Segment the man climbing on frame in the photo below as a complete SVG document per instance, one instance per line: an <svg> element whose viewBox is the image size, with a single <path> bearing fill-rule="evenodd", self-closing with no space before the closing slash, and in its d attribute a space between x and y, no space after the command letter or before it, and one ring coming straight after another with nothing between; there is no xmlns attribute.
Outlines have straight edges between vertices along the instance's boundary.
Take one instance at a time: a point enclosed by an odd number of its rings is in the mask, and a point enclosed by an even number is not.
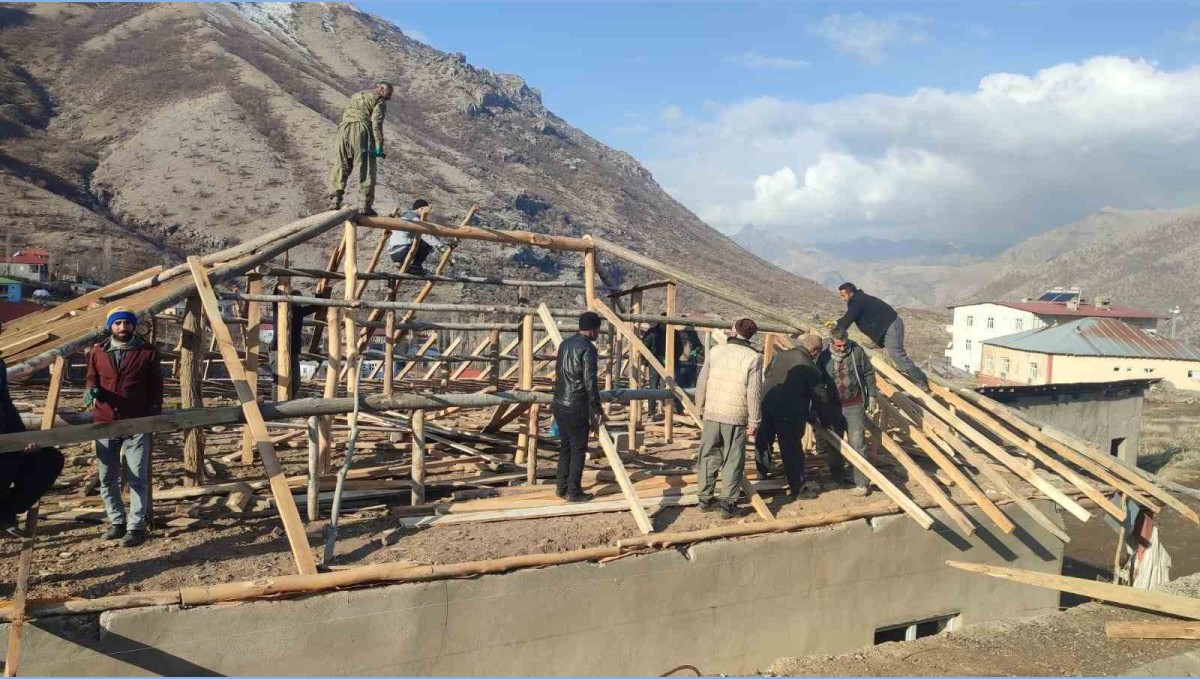
<svg viewBox="0 0 1200 679"><path fill-rule="evenodd" d="M386 103L392 96L393 84L381 80L374 89L361 91L352 96L344 110L332 151L330 178L331 192L329 209L340 210L347 179L353 169L357 167L359 193L361 198L359 214L365 216L378 216L373 209L376 181L376 158L385 158L382 126L386 111Z"/></svg>
<svg viewBox="0 0 1200 679"><path fill-rule="evenodd" d="M423 265L433 251L444 251L447 246L434 236L424 235L418 239L414 234L400 230L396 230L391 233L388 243L389 257L398 267L402 266L416 241L416 251L407 269L400 272L424 276L428 274ZM401 219L412 222L427 221L432 208L425 199L416 199L410 209L401 214Z"/></svg>
<svg viewBox="0 0 1200 679"><path fill-rule="evenodd" d="M63 468L64 458L60 451L54 448L42 448L30 442L23 450L0 454L0 531L9 536L21 537L17 517L31 508L53 484ZM13 403L8 389L6 364L0 358L0 435L25 431L25 426Z"/></svg>
<svg viewBox="0 0 1200 679"><path fill-rule="evenodd" d="M93 409L93 422L99 423L161 414L163 402L163 381L159 356L156 348L136 334L137 316L128 309L119 306L108 314L107 325L112 335L104 342L92 346L88 353L84 406ZM144 543L150 496L151 456L151 433L141 433L96 440L96 455L99 463L100 491L110 525L102 537L106 540L120 540L123 547L132 547ZM129 514L125 510L121 494L122 455L124 460L131 497Z"/></svg>
<svg viewBox="0 0 1200 679"><path fill-rule="evenodd" d="M928 391L928 378L907 354L904 346L905 330L903 321L892 307L885 302L858 289L853 283L845 282L838 287L839 295L847 304L847 311L838 321L825 323L829 327L847 330L852 323L879 347L885 350L897 369L908 376L918 387Z"/></svg>

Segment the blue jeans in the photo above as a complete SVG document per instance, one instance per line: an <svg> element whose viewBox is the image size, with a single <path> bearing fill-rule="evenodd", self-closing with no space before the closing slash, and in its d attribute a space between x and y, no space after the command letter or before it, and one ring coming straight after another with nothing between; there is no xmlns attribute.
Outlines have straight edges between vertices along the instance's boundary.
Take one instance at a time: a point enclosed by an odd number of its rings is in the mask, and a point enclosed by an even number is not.
<svg viewBox="0 0 1200 679"><path fill-rule="evenodd" d="M904 324L901 318L897 317L892 323L885 334L883 347L897 369L904 374L918 386L928 390L928 378L924 373L907 354L904 346L905 332Z"/></svg>
<svg viewBox="0 0 1200 679"><path fill-rule="evenodd" d="M123 452L131 498L128 525L128 530L144 530L149 506L151 435L143 433L120 438L100 439L96 441L96 454L99 464L100 492L108 519L114 526L128 523L121 493L121 457Z"/></svg>

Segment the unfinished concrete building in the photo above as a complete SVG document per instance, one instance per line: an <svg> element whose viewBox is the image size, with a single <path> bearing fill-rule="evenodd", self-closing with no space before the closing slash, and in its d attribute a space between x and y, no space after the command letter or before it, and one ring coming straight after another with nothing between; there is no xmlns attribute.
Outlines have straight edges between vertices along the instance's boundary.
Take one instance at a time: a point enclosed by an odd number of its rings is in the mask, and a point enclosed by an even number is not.
<svg viewBox="0 0 1200 679"><path fill-rule="evenodd" d="M601 239L557 237L471 226L472 208L458 226L355 216L348 210L319 214L173 268L149 270L3 328L0 345L12 381L31 378L16 395L35 406L27 433L0 435L0 453L32 444L65 447L74 465L28 520L26 541L8 547L4 568L16 590L5 608L8 669L27 674L656 674L687 664L707 672L748 673L783 655L835 652L1055 608L1059 595L946 567L950 559L1058 574L1067 535L1060 516L1125 518L1126 506L1109 498L1119 492L1147 508L1200 518L1148 475L1063 432L1043 426L977 393L936 385L926 394L877 356L882 406L861 452L818 428L881 492L865 499L834 490L813 501L785 502L780 481L749 477L745 490L754 514L726 521L696 512L694 457L700 412L674 380L673 349L663 364L642 344L636 325L659 322L720 338L730 319L686 317L677 304L680 286L735 306L758 319L765 361L807 329L793 315ZM567 505L538 480L553 475L549 409L554 349L580 310L537 303L539 289L582 288L587 307L606 318L601 357L609 424L598 431L599 452L584 476L592 502ZM87 412L70 412L80 386L67 378L72 359L103 335L103 318L116 304L134 309L156 335L179 407L151 417L90 424ZM135 431L158 435L152 539L132 551L96 545L97 500L89 494L90 440ZM459 239L529 245L583 258L583 280L503 280L486 276L442 275ZM396 229L451 242L432 274L419 276L377 270L388 234ZM275 335L286 339L297 305L316 307L304 355L323 365L313 379L296 384L290 342L282 341L269 371L259 332L267 306L275 307ZM524 286L530 302L510 307L427 303L435 285ZM344 235L322 269L292 269L279 261L289 249L336 228ZM642 273L643 283L616 290L601 281L597 255L620 259ZM646 401L679 398L685 414L646 422ZM317 281L309 296L289 292L301 277ZM825 466L809 441L809 465L820 478ZM652 371L667 388L646 389ZM181 316L162 313L182 302Z"/></svg>

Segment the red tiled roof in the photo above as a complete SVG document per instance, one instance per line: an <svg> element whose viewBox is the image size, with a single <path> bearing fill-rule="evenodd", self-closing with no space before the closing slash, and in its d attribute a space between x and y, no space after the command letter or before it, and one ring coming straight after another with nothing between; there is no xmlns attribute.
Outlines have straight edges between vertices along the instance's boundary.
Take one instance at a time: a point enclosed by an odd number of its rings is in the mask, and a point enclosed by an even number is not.
<svg viewBox="0 0 1200 679"><path fill-rule="evenodd" d="M999 301L994 304L1042 315L1082 317L1114 318L1164 319L1168 316L1130 307L1108 306L1103 308L1087 303L1080 304L1074 309L1068 307L1066 303L1058 302L1037 301L1021 302Z"/></svg>
<svg viewBox="0 0 1200 679"><path fill-rule="evenodd" d="M5 263L20 264L43 265L48 264L48 255L43 255L23 252L12 256Z"/></svg>
<svg viewBox="0 0 1200 679"><path fill-rule="evenodd" d="M0 322L6 323L29 314L45 310L47 307L36 303L23 301L21 302L0 302Z"/></svg>

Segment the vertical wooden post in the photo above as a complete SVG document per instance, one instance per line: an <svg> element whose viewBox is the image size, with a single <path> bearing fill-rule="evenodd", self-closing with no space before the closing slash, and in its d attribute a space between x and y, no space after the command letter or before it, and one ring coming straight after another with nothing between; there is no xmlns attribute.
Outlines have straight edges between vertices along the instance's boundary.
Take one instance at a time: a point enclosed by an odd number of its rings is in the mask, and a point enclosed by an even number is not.
<svg viewBox="0 0 1200 679"><path fill-rule="evenodd" d="M384 364L383 391L385 396L392 396L394 392L394 360L395 342L394 338L395 310L388 309L385 314L385 340L383 364Z"/></svg>
<svg viewBox="0 0 1200 679"><path fill-rule="evenodd" d="M340 325L341 308L336 307L329 307L326 316L326 320L329 330L326 335L326 339L328 356L325 387L323 397L329 399L337 397L341 365L342 338L336 330ZM332 428L333 416L322 416L322 423L319 444L319 473L328 473L330 466L332 443Z"/></svg>
<svg viewBox="0 0 1200 679"><path fill-rule="evenodd" d="M527 433L526 479L527 485L533 485L537 483L537 462L538 440L538 420L541 404L532 404L528 410Z"/></svg>
<svg viewBox="0 0 1200 679"><path fill-rule="evenodd" d="M769 365L773 357L775 345L775 336L771 333L768 332L763 334L764 348L762 365L764 372Z"/></svg>
<svg viewBox="0 0 1200 679"><path fill-rule="evenodd" d="M534 331L533 317L530 313L522 316L520 351L520 365L518 389L524 391L531 390L533 385L533 365ZM528 424L519 432L516 459L516 463L520 464L525 461L528 450ZM531 407L526 415L527 419L532 411Z"/></svg>
<svg viewBox="0 0 1200 679"><path fill-rule="evenodd" d="M492 361L489 365L490 371L489 385L498 390L500 381L500 339L501 335L499 330L491 330L489 340L491 344L490 351Z"/></svg>
<svg viewBox="0 0 1200 679"><path fill-rule="evenodd" d="M319 470L321 429L320 418L315 416L307 418L308 462L307 502L307 515L309 523L315 521L319 518L319 492L320 474Z"/></svg>
<svg viewBox="0 0 1200 679"><path fill-rule="evenodd" d="M356 301L358 289L357 237L356 224L352 221L346 221L344 225L344 255L343 259L344 269L344 298L348 301ZM344 356L347 369L347 385L350 396L357 397L357 380L350 379L349 372L357 366L358 349L356 323L353 308L346 308L343 313L344 333Z"/></svg>
<svg viewBox="0 0 1200 679"><path fill-rule="evenodd" d="M32 569L32 561L39 515L39 504L35 503L26 514L25 528L19 556L17 578L11 604L12 616L10 620L10 628L6 651L4 677L18 677L20 649L25 616L29 577ZM55 356L50 368L51 379L47 398L42 415L41 430L47 430L53 427L56 418L57 408L68 365L65 356Z"/></svg>
<svg viewBox="0 0 1200 679"><path fill-rule="evenodd" d="M262 307L260 302L250 301L247 306L246 355L245 366L247 383L251 390L258 396L258 368L260 361L260 340ZM243 464L252 464L254 460L254 443L250 429L247 425L243 430L241 460ZM252 273L248 277L247 292L252 295L262 294L262 276Z"/></svg>
<svg viewBox="0 0 1200 679"><path fill-rule="evenodd" d="M292 349L290 341L292 314L291 304L287 302L279 302L276 306L275 333L277 351L276 356L276 399L280 401L290 400L291 396L291 384L294 377L291 373L292 363Z"/></svg>
<svg viewBox="0 0 1200 679"><path fill-rule="evenodd" d="M203 348L202 302L197 294L187 297L181 326L180 371L181 407L187 409L203 407L199 377L200 365L200 354ZM203 485L205 481L204 476L204 430L198 427L185 430L183 444L184 466L184 486L191 487Z"/></svg>
<svg viewBox="0 0 1200 679"><path fill-rule="evenodd" d="M584 267L585 301L588 308L590 309L596 297L596 290L595 286L596 274L596 257L594 248L585 251L583 255Z"/></svg>
<svg viewBox="0 0 1200 679"><path fill-rule="evenodd" d="M676 336L678 326L667 325L665 337L665 366L669 375L676 376L676 355L678 351ZM668 444L673 443L674 408L674 399L669 399L663 402L664 416L664 441ZM666 286L666 295L665 310L668 317L674 317L677 313L677 289L674 281L669 281Z"/></svg>
<svg viewBox="0 0 1200 679"><path fill-rule="evenodd" d="M631 453L638 449L637 439L642 427L642 402L632 400L629 404L628 419L628 451ZM633 343L640 339L636 337L629 338L630 373L629 388L635 390L639 388L641 384L642 363L640 354L637 348ZM642 313L642 291L635 291L630 296L630 311L633 315Z"/></svg>
<svg viewBox="0 0 1200 679"><path fill-rule="evenodd" d="M412 479L413 483L411 495L411 505L417 505L425 503L425 455L426 451L425 428L425 418L426 414L424 410L413 410L410 419L410 425L412 436Z"/></svg>

